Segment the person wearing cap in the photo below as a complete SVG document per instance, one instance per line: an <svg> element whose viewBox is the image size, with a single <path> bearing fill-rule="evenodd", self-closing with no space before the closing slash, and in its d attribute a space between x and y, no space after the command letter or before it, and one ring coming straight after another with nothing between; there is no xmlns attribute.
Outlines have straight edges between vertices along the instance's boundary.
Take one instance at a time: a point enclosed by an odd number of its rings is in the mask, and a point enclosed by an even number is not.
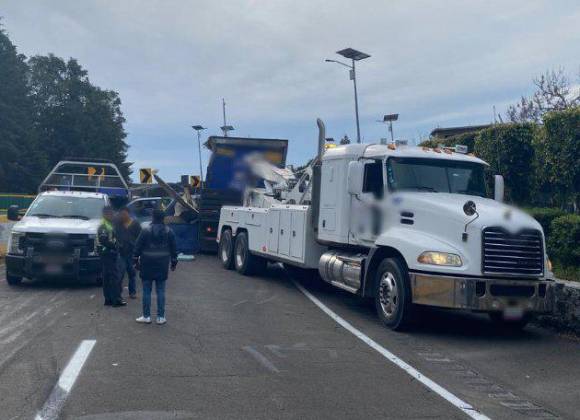
<svg viewBox="0 0 580 420"><path fill-rule="evenodd" d="M101 259L102 265L104 305L118 307L126 305L126 301L121 298L121 280L119 270L119 253L115 230L113 226L114 216L114 212L111 206L104 206L102 213L102 221L98 228L96 237L97 245L97 251Z"/></svg>
<svg viewBox="0 0 580 420"><path fill-rule="evenodd" d="M157 325L166 324L165 311L165 288L169 266L173 272L177 264L177 255L175 235L164 223L165 212L156 208L153 212L153 219L150 226L142 230L136 244L134 253L135 263L139 270L142 281L142 305L143 315L135 320L139 323L151 324L151 298L153 283L155 284L157 303Z"/></svg>

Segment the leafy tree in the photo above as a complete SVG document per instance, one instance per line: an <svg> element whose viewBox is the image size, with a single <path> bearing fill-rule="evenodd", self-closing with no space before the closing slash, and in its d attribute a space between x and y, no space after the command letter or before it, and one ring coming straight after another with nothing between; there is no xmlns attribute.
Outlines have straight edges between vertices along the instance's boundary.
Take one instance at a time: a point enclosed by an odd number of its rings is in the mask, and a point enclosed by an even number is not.
<svg viewBox="0 0 580 420"><path fill-rule="evenodd" d="M27 84L28 68L25 61L26 57L17 53L16 49L5 32L0 27L0 191L7 192L31 192L35 190L38 179L45 170L45 163L37 151L36 146L32 115L32 104Z"/></svg>
<svg viewBox="0 0 580 420"><path fill-rule="evenodd" d="M533 165L535 154L532 142L536 128L535 124L526 123L522 124L505 124L494 126L480 131L475 140L474 150L476 155L490 164L491 171L505 176L507 198L519 204L529 203L532 195L533 177Z"/></svg>
<svg viewBox="0 0 580 420"><path fill-rule="evenodd" d="M509 106L507 112L508 118L513 122L531 122L540 123L544 114L548 112L565 110L576 106L580 106L580 88L573 88L563 69L553 71L548 71L533 81L537 89L530 98L522 96L520 100L517 104ZM580 73L578 78L580 82Z"/></svg>
<svg viewBox="0 0 580 420"><path fill-rule="evenodd" d="M121 100L116 92L101 89L91 84L86 71L74 59L64 60L51 54L47 56L36 56L29 59L30 73L30 85L36 119L36 126L40 139L40 148L47 157L50 167L65 156L109 159L116 163L126 178L130 173L129 166L126 161L128 147L124 140L126 136L123 126L125 120L121 111Z"/></svg>

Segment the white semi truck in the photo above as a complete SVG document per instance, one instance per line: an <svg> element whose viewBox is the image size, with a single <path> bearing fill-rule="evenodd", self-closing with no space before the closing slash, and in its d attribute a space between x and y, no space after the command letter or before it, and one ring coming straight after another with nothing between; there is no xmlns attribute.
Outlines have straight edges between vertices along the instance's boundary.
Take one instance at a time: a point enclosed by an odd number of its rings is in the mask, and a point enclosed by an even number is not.
<svg viewBox="0 0 580 420"><path fill-rule="evenodd" d="M368 144L354 144L325 149L325 125L319 120L318 155L299 177L289 170L270 168L262 161L254 165L255 173L264 179L265 188L246 191L243 206L224 206L221 210L218 232L219 257L224 267L247 275L264 269L268 261L305 269L317 269L323 281L357 295L374 299L378 315L385 325L396 330L407 327L416 312L416 304L489 313L492 320L514 327L523 327L533 314L550 312L553 305L553 281L541 226L529 215L503 203L503 177L495 175L494 199L488 198L485 180L486 163L474 156L448 149Z"/></svg>

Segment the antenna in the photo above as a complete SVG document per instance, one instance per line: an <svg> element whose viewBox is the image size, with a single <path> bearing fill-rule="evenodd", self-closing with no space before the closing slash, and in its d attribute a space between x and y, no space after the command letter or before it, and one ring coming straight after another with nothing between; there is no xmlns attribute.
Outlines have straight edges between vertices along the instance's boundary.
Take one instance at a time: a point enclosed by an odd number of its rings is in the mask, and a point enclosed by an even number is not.
<svg viewBox="0 0 580 420"><path fill-rule="evenodd" d="M222 98L222 102L223 120L223 125L224 126L220 127L224 134L224 137L228 137L228 132L234 130L234 127L230 125L227 125L226 110L226 103L224 98Z"/></svg>

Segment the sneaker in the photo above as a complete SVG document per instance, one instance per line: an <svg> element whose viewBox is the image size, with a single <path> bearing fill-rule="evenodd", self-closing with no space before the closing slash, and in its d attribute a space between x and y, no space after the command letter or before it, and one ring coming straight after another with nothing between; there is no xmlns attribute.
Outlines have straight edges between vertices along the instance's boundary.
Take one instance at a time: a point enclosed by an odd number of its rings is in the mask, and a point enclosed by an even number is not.
<svg viewBox="0 0 580 420"><path fill-rule="evenodd" d="M119 307L126 306L127 304L127 302L125 300L121 299L121 300L116 302L111 305L114 307Z"/></svg>
<svg viewBox="0 0 580 420"><path fill-rule="evenodd" d="M167 324L166 323L167 321L165 317L157 317L156 323L159 325Z"/></svg>
<svg viewBox="0 0 580 420"><path fill-rule="evenodd" d="M149 324L151 323L151 319L150 317L146 317L142 316L136 319L137 324L138 323L142 323Z"/></svg>

